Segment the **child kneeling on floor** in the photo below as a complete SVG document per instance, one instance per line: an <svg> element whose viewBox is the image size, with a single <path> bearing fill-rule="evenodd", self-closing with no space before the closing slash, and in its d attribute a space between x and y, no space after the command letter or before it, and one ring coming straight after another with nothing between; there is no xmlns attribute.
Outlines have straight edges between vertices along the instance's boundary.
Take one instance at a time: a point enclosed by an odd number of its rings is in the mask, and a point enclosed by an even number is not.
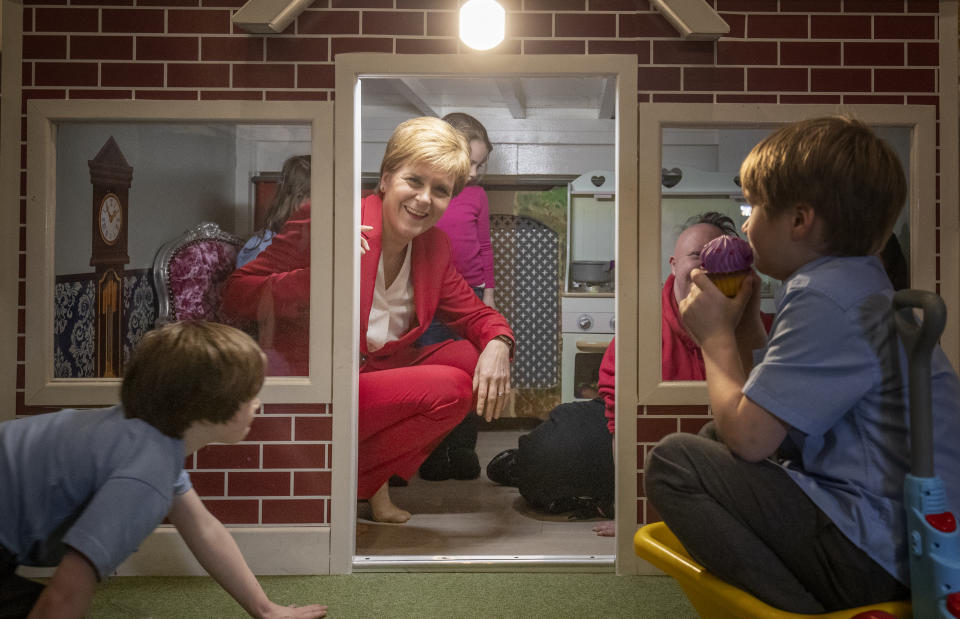
<svg viewBox="0 0 960 619"><path fill-rule="evenodd" d="M244 438L261 403L257 395L264 381L265 357L256 343L243 332L223 324L196 322L171 323L146 334L127 365L121 389L121 405L103 409L62 411L0 423L0 617L80 617L86 615L98 581L108 577L165 518L174 524L199 563L254 617L323 617L326 606L284 607L269 600L244 560L230 532L204 507L183 468L185 457L209 443L236 443ZM57 567L46 587L13 574L18 565Z"/></svg>
<svg viewBox="0 0 960 619"><path fill-rule="evenodd" d="M702 270L693 271L694 288L680 306L683 323L702 348L713 420L698 435L672 434L650 451L644 471L647 497L692 556L715 575L775 607L792 612L813 614L910 597L903 484L910 462L907 361L894 324L893 289L877 254L889 237L907 194L903 170L891 148L860 122L839 116L801 121L777 131L758 144L743 162L740 178L752 211L743 228L754 252L756 269L784 283L776 298L777 312L767 341L759 314L759 277L751 271L734 300L725 297ZM960 381L939 346L931 360L935 467L957 512L960 493Z"/></svg>

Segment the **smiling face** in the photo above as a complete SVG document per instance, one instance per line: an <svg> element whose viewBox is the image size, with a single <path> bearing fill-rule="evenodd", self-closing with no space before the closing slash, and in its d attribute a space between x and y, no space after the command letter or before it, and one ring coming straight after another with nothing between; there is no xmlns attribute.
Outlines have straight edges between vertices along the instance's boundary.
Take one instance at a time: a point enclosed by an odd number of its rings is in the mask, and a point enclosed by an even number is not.
<svg viewBox="0 0 960 619"><path fill-rule="evenodd" d="M704 245L714 238L721 236L722 232L719 228L711 224L702 223L691 226L682 232L677 240L674 252L670 259L671 271L675 278L674 285L674 294L678 303L688 295L691 286L690 271L701 266L700 253Z"/></svg>
<svg viewBox="0 0 960 619"><path fill-rule="evenodd" d="M383 236L385 242L395 243L397 247L402 247L434 225L444 213L452 197L455 179L453 175L440 172L428 164L407 164L382 176L380 186L383 193Z"/></svg>

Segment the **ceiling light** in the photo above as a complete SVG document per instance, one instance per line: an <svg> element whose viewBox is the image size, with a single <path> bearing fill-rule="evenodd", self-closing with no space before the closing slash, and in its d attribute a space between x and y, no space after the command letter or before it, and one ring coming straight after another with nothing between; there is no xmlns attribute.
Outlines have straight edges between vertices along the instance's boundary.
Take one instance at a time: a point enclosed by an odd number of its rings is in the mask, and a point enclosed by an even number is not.
<svg viewBox="0 0 960 619"><path fill-rule="evenodd" d="M503 41L505 33L505 9L494 0L469 0L462 5L460 12L460 39L469 47L478 50L488 50L498 45Z"/></svg>

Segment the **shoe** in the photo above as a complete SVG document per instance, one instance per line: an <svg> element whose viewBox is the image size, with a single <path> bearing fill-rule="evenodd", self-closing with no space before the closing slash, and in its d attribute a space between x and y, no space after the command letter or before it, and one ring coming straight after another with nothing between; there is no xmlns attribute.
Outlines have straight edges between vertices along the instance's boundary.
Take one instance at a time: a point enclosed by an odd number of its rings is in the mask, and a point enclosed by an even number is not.
<svg viewBox="0 0 960 619"><path fill-rule="evenodd" d="M470 480L477 479L480 475L481 469L478 456L474 450L466 447L452 448L449 451L449 471L452 478L458 480Z"/></svg>
<svg viewBox="0 0 960 619"><path fill-rule="evenodd" d="M422 479L430 481L443 481L451 478L451 469L449 455L449 450L443 446L438 446L421 465L419 469L419 474Z"/></svg>
<svg viewBox="0 0 960 619"><path fill-rule="evenodd" d="M487 477L492 481L501 485L518 487L520 482L519 475L518 457L519 453L519 449L508 449L494 456L488 464L486 468Z"/></svg>

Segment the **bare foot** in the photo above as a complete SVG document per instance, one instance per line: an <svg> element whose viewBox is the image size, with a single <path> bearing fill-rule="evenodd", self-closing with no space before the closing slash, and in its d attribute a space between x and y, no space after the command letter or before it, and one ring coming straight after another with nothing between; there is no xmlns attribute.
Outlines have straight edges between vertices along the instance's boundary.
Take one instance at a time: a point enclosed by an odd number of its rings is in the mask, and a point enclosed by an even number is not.
<svg viewBox="0 0 960 619"><path fill-rule="evenodd" d="M410 519L411 514L393 504L390 498L388 483L384 483L368 500L372 513L372 519L377 522L401 524L406 522Z"/></svg>
<svg viewBox="0 0 960 619"><path fill-rule="evenodd" d="M616 525L615 519L596 524L592 529L598 536L609 537L615 537Z"/></svg>

